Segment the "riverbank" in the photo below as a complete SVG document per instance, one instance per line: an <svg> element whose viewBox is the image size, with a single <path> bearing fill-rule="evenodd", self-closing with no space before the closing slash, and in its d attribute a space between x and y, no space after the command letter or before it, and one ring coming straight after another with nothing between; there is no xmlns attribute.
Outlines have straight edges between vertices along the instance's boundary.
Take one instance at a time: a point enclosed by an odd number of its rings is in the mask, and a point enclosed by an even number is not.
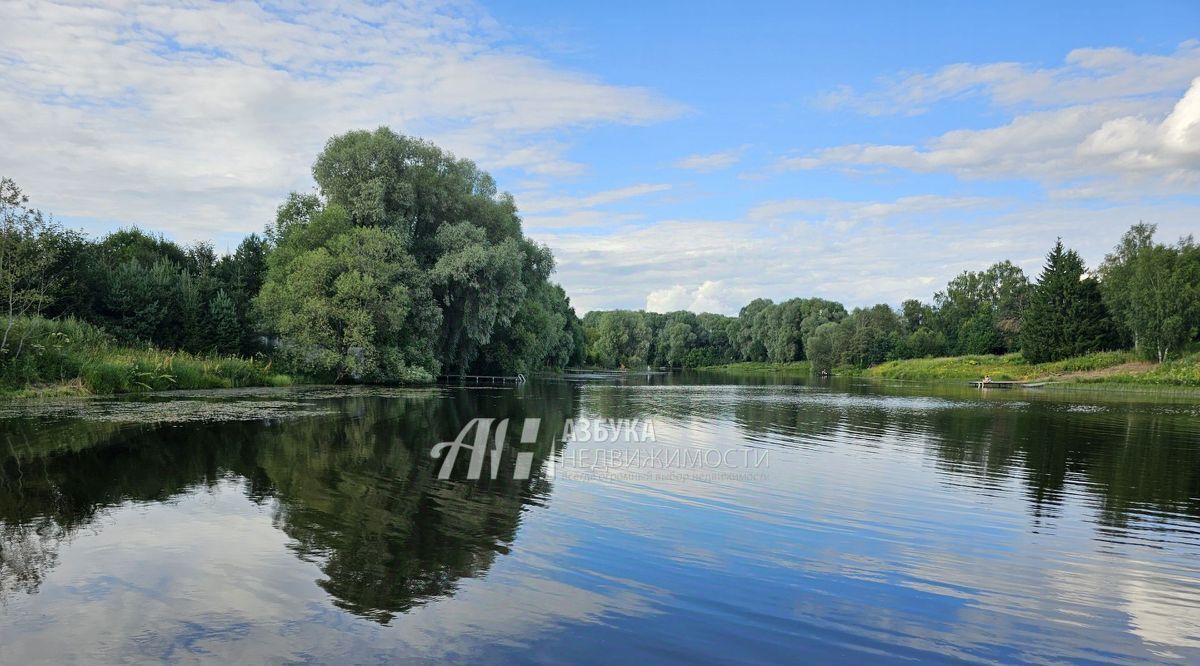
<svg viewBox="0 0 1200 666"><path fill-rule="evenodd" d="M1089 355L1040 364L1030 364L1019 354L969 356L892 361L872 367L858 373L864 376L908 380L977 380L984 376L1000 381L1019 381L1087 384L1114 384L1160 386L1200 386L1200 353L1193 353L1178 359L1159 364L1145 361L1132 352L1102 352Z"/></svg>
<svg viewBox="0 0 1200 666"><path fill-rule="evenodd" d="M740 374L751 373L769 373L795 375L808 375L812 373L812 367L810 361L798 361L785 363L755 362L742 362L700 367L696 369L708 372L720 372Z"/></svg>
<svg viewBox="0 0 1200 666"><path fill-rule="evenodd" d="M122 346L99 328L74 320L21 319L17 321L9 335L9 350L0 366L0 397L27 397L114 394L175 389L203 389L290 385L294 382L290 376L274 372L269 361L225 355L198 355L160 350L155 348Z"/></svg>
<svg viewBox="0 0 1200 666"><path fill-rule="evenodd" d="M1124 385L1200 387L1200 352L1194 352L1180 358L1160 364L1145 361L1132 352L1101 352L1054 362L1030 364L1019 353L912 359L891 361L865 369L846 367L834 369L835 376L859 376L912 381L974 381L986 376L998 381L1049 382L1068 384L1120 384ZM759 374L768 373L793 374L811 374L811 366L807 361L788 363L746 362L700 368L706 371Z"/></svg>

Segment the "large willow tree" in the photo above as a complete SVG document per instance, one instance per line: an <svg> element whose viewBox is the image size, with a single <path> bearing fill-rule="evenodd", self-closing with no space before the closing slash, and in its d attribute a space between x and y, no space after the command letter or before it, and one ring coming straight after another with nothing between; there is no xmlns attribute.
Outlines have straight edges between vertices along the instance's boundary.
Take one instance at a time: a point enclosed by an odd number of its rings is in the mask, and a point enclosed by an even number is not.
<svg viewBox="0 0 1200 666"><path fill-rule="evenodd" d="M294 194L279 209L267 281L257 303L266 327L281 339L281 350L300 371L376 380L405 379L484 368L490 371L517 372L565 363L577 357L578 323L561 290L547 288L554 261L549 249L524 237L513 197L498 193L493 179L469 160L457 158L430 143L381 128L373 132L357 131L331 138L313 166L319 196Z"/></svg>

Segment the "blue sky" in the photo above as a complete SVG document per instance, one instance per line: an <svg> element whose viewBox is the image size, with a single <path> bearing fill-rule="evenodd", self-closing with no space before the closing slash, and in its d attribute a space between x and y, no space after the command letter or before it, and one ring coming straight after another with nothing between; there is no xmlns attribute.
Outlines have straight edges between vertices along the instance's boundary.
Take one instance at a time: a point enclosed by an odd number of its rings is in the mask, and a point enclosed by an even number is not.
<svg viewBox="0 0 1200 666"><path fill-rule="evenodd" d="M560 279L580 310L615 307L733 311L751 298L819 295L858 305L929 297L959 271L1011 258L1033 275L1057 235L1095 264L1129 224L1155 221L1165 241L1200 228L1200 4L1192 2L1118 3L632 3L495 2L480 4L339 3L100 4L39 2L16 5L0 34L0 133L10 145L0 153L0 172L16 179L41 207L95 234L133 223L184 241L212 238L222 250L265 225L287 190L311 188L309 166L327 136L349 129L382 125L432 139L490 170L517 199L530 234L554 248Z"/></svg>

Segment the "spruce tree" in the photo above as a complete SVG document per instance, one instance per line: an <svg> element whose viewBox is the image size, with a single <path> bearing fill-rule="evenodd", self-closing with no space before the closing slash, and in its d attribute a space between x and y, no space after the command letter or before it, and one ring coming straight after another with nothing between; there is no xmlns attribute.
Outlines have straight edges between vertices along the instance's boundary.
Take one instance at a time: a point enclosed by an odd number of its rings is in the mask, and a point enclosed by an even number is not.
<svg viewBox="0 0 1200 666"><path fill-rule="evenodd" d="M1047 257L1047 262L1031 295L1022 330L1022 353L1028 361L1035 363L1057 360L1101 350L1111 346L1113 333L1110 318L1102 300L1098 282L1092 277L1086 275L1086 268L1080 256L1074 250L1066 250L1060 238Z"/></svg>
<svg viewBox="0 0 1200 666"><path fill-rule="evenodd" d="M235 303L222 290L217 292L209 304L209 345L211 349L219 353L226 354L237 353L241 340L241 328L238 318Z"/></svg>

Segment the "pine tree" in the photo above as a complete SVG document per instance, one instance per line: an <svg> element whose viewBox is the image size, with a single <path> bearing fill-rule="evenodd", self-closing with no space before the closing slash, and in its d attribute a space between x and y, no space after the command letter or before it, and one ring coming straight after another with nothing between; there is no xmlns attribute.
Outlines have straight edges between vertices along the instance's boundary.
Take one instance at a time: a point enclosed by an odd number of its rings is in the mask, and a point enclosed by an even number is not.
<svg viewBox="0 0 1200 666"><path fill-rule="evenodd" d="M226 354L238 352L241 340L241 328L239 324L235 303L221 289L209 303L209 337L210 347L219 353Z"/></svg>
<svg viewBox="0 0 1200 666"><path fill-rule="evenodd" d="M1074 250L1066 250L1060 239L1047 257L1047 262L1031 295L1025 315L1022 333L1022 353L1028 361L1036 363L1061 359L1097 351L1111 346L1113 342L1113 330L1108 312L1103 303L1098 282L1092 277L1086 275L1086 268L1080 256Z"/></svg>

